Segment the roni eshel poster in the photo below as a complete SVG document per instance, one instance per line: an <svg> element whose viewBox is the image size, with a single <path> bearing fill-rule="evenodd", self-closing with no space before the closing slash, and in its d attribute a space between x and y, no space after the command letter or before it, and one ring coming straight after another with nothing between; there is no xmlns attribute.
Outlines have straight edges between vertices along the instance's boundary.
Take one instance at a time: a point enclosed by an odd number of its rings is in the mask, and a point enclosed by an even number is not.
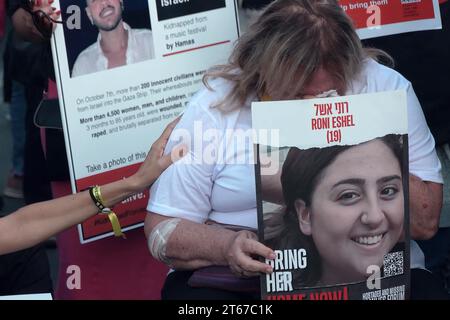
<svg viewBox="0 0 450 320"><path fill-rule="evenodd" d="M306 100L261 102L252 103L252 118L257 159L256 174L259 240L275 251L276 259L266 261L274 270L272 274L261 276L262 298L268 300L403 300L408 298L409 284L408 148L406 95L404 91L377 93Z"/></svg>
<svg viewBox="0 0 450 320"><path fill-rule="evenodd" d="M62 24L58 24L51 41L59 99L72 187L74 193L95 185L101 185L132 175L144 160L151 145L160 135L167 124L181 114L190 99L202 85L202 78L206 70L214 65L225 63L239 34L235 0L200 0L178 1L128 0L92 1L80 0L55 0L53 5L61 10ZM126 199L114 207L124 231L143 226L149 192L143 192ZM79 225L80 242L86 243L113 235L111 225L106 215L97 215Z"/></svg>

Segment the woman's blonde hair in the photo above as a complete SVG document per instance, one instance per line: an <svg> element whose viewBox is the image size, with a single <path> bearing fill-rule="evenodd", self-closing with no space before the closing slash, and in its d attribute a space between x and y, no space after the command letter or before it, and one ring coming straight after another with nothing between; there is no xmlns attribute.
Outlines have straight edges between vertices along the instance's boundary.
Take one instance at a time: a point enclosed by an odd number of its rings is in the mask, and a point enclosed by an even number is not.
<svg viewBox="0 0 450 320"><path fill-rule="evenodd" d="M357 35L352 22L335 0L277 0L267 7L259 18L237 42L228 64L216 66L208 71L203 80L209 89L208 80L215 78L223 78L232 82L233 86L229 95L217 106L224 110L234 109L239 106L244 105L249 96L255 94L260 98L268 94L275 100L295 99L305 85L316 71L322 67L334 77L345 88L362 68L363 62L369 56L375 58L383 52L370 49L364 49Z"/></svg>

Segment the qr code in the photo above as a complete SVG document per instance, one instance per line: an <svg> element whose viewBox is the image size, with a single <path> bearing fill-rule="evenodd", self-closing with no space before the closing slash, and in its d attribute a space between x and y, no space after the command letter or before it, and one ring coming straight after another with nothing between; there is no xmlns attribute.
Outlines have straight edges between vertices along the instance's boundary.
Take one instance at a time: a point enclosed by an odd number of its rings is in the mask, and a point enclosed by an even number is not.
<svg viewBox="0 0 450 320"><path fill-rule="evenodd" d="M403 274L404 270L404 261L403 254L404 253L401 251L386 254L384 257L383 265L384 271L384 276L387 277L399 275Z"/></svg>

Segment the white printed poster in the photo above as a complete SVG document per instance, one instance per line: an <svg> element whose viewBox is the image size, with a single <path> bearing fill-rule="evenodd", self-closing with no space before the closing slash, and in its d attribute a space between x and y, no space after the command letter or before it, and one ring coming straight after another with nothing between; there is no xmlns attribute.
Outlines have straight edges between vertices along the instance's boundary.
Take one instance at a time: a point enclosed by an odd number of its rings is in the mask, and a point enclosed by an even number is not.
<svg viewBox="0 0 450 320"><path fill-rule="evenodd" d="M205 71L211 66L226 62L238 35L237 8L234 0L112 0L108 1L84 0L59 0L53 4L61 9L63 24L56 28L52 42L53 55L73 192L78 192L94 185L100 185L126 177L135 172L152 144L169 122L181 114L191 96L200 88ZM114 207L124 231L141 226L145 215L145 209L148 199L148 192L143 192L123 201ZM98 215L79 225L80 241L84 243L113 235L107 216Z"/></svg>
<svg viewBox="0 0 450 320"><path fill-rule="evenodd" d="M252 117L258 161L256 173L259 237L260 241L274 250L276 259L265 261L273 268L273 273L261 276L262 298L266 300L403 300L409 297L409 260L408 133L406 91L395 91L328 98L292 101L254 102L252 106Z"/></svg>

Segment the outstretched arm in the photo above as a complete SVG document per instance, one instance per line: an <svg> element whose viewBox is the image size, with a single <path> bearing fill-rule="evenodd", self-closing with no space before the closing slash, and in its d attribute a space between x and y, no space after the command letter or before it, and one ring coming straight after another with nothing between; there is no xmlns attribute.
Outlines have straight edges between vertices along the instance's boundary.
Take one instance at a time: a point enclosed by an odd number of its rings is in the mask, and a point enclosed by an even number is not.
<svg viewBox="0 0 450 320"><path fill-rule="evenodd" d="M75 225L98 213L98 209L93 203L88 191L24 207L6 217L0 219L0 255L26 248L41 242L71 226ZM170 135L178 120L178 119L169 125L161 136L153 145L145 160L137 172L128 178L101 186L101 191L106 206L111 206L128 197L149 187L172 162L174 153L163 156L164 148ZM175 152L182 149L175 149Z"/></svg>

